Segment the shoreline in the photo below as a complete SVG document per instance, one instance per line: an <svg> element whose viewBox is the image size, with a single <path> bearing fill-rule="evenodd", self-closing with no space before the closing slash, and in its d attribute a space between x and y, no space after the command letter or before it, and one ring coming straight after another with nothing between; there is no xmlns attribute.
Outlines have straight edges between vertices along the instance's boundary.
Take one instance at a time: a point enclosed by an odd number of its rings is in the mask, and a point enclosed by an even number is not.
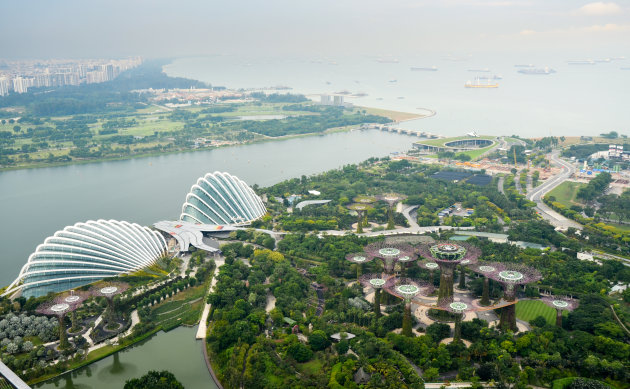
<svg viewBox="0 0 630 389"><path fill-rule="evenodd" d="M0 173L11 171L35 169L63 167L75 165L81 165L93 163L119 161L138 159L174 154L213 150L223 148L251 145L260 143L286 140L326 135L344 132L350 132L359 128L358 124L345 127L337 127L328 129L322 132L299 134L293 134L276 137L267 137L238 144L192 149L184 149L159 152L151 152L135 154L126 156L108 157L93 159L66 161L68 162L39 163L27 166L4 167L0 168ZM393 123L397 123L421 119L431 116L423 116L419 116L397 121L395 121L392 117L388 117ZM404 112L383 110L377 108L363 107L358 106L355 108L371 109L386 112L409 115L414 114Z"/></svg>

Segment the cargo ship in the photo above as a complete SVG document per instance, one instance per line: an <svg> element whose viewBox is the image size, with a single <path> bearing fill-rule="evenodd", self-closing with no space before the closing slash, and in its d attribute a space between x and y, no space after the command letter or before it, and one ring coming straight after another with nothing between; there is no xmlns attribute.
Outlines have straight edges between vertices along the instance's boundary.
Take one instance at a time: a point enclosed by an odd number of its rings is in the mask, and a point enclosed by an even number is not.
<svg viewBox="0 0 630 389"><path fill-rule="evenodd" d="M411 67L410 70L413 71L436 71L439 69L435 66L431 66L433 67Z"/></svg>
<svg viewBox="0 0 630 389"><path fill-rule="evenodd" d="M591 59L587 59L585 60L572 60L568 61L568 64L571 65L594 65L597 63L593 60Z"/></svg>
<svg viewBox="0 0 630 389"><path fill-rule="evenodd" d="M518 70L518 72L522 74L541 75L546 75L551 74L556 72L554 69L547 67L543 68L526 68Z"/></svg>
<svg viewBox="0 0 630 389"><path fill-rule="evenodd" d="M478 77L475 81L476 82L467 81L465 84L465 88L498 88L499 84L497 83L492 84L488 83L481 83Z"/></svg>

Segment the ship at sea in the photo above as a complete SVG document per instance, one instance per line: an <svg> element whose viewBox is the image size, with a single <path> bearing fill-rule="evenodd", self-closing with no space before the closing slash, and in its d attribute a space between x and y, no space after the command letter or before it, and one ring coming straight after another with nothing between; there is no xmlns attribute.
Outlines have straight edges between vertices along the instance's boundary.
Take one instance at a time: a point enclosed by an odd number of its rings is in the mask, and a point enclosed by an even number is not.
<svg viewBox="0 0 630 389"><path fill-rule="evenodd" d="M472 72L476 72L489 73L490 71L490 69L486 68L478 69L480 68L470 68L472 69L467 69L467 71Z"/></svg>
<svg viewBox="0 0 630 389"><path fill-rule="evenodd" d="M585 60L570 60L566 62L570 65L594 65L597 63L593 60L591 59L587 59Z"/></svg>
<svg viewBox="0 0 630 389"><path fill-rule="evenodd" d="M518 72L523 74L538 75L546 75L551 74L557 72L553 69L548 67L543 67L545 68L525 68L518 70Z"/></svg>
<svg viewBox="0 0 630 389"><path fill-rule="evenodd" d="M481 80L500 80L504 78L500 75L481 75L477 77L477 78Z"/></svg>
<svg viewBox="0 0 630 389"><path fill-rule="evenodd" d="M465 84L465 88L498 88L499 84L497 83L490 84L489 82L483 83L481 82L479 78L476 78L474 82L468 81Z"/></svg>
<svg viewBox="0 0 630 389"><path fill-rule="evenodd" d="M410 70L413 71L436 71L439 69L435 66L430 66L432 67L411 67Z"/></svg>

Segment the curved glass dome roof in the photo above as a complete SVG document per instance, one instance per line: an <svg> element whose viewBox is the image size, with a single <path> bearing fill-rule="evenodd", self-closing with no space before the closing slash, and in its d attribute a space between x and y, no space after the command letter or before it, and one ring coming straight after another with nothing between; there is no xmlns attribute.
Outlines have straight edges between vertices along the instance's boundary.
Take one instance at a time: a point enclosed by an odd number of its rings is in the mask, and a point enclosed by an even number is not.
<svg viewBox="0 0 630 389"><path fill-rule="evenodd" d="M261 199L245 182L234 176L224 172L215 171L199 178L186 197L186 201L183 205L180 220L194 223L224 225L246 225L266 214L266 209Z"/></svg>
<svg viewBox="0 0 630 389"><path fill-rule="evenodd" d="M37 297L52 292L59 292L91 283L97 280L127 272L131 272L151 265L167 252L167 244L162 235L146 227L124 221L108 220L80 222L72 226L68 226L49 237L31 254L16 280L9 286L5 294L9 294L21 289L24 297Z"/></svg>

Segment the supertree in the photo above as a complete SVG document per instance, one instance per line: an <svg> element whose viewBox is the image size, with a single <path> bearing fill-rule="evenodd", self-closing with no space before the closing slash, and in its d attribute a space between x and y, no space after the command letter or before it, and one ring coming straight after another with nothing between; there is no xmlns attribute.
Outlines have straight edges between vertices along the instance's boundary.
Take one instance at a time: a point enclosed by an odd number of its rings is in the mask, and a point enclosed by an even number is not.
<svg viewBox="0 0 630 389"><path fill-rule="evenodd" d="M435 262L428 260L421 260L423 261L418 261L418 266L419 264L420 268L425 269L429 271L430 278L429 279L431 283L433 283L434 277L434 273L439 267L439 265Z"/></svg>
<svg viewBox="0 0 630 389"><path fill-rule="evenodd" d="M461 323L465 312L470 311L474 311L473 306L468 304L464 302L458 301L454 302L446 301L442 303L438 302L438 309L443 309L455 315L455 322L454 331L453 342L456 343L461 341Z"/></svg>
<svg viewBox="0 0 630 389"><path fill-rule="evenodd" d="M374 311L377 318L381 316L380 306L381 296L381 290L385 285L388 279L380 274L372 273L374 274L364 274L359 278L359 282L365 287L369 287L373 288L375 292L374 299Z"/></svg>
<svg viewBox="0 0 630 389"><path fill-rule="evenodd" d="M562 327L562 317L563 311L572 311L580 305L578 300L567 297L547 296L543 296L541 299L545 304L556 310L556 326Z"/></svg>
<svg viewBox="0 0 630 389"><path fill-rule="evenodd" d="M96 286L91 289L92 294L95 296L101 296L106 298L108 305L106 311L103 316L105 323L105 328L111 325L116 321L118 316L116 312L115 307L114 297L123 293L129 288L129 285L125 283L112 283L104 285Z"/></svg>
<svg viewBox="0 0 630 389"><path fill-rule="evenodd" d="M374 258L364 253L350 253L352 254L347 254L345 258L349 261L357 265L357 279L359 279L361 275L363 267L363 264L369 262L374 259Z"/></svg>
<svg viewBox="0 0 630 389"><path fill-rule="evenodd" d="M515 331L518 329L516 325L516 312L515 308L516 294L515 288L519 285L523 285L538 281L542 277L539 271L533 268L518 264L504 263L505 268L500 271L490 272L487 276L496 281L504 285L504 301L511 303L502 308L501 313L499 327L503 330L510 330Z"/></svg>
<svg viewBox="0 0 630 389"><path fill-rule="evenodd" d="M402 334L406 336L412 336L411 307L411 300L419 294L427 296L430 295L433 290L433 285L426 282L414 280L407 278L403 278L393 277L388 280L385 286L385 290L390 294L403 299L405 305L402 326Z"/></svg>
<svg viewBox="0 0 630 389"><path fill-rule="evenodd" d="M378 196L378 199L384 201L388 203L388 220L387 229L390 230L395 228L393 208L395 204L405 199L406 196L399 194L393 193L389 193Z"/></svg>
<svg viewBox="0 0 630 389"><path fill-rule="evenodd" d="M364 218L363 216L369 209L373 208L370 204L360 203L353 203L349 205L348 204L347 208L356 212L357 212L358 217L357 218L357 228L356 233L363 233Z"/></svg>
<svg viewBox="0 0 630 389"><path fill-rule="evenodd" d="M478 248L465 244L457 244L450 242L437 242L430 245L421 245L417 247L418 254L427 260L437 263L441 271L438 297L438 301L446 303L446 301L452 301L453 297L453 277L454 269L460 264L468 266L476 263L481 252Z"/></svg>
<svg viewBox="0 0 630 389"><path fill-rule="evenodd" d="M76 291L72 290L59 296L56 300L56 302L61 304L65 303L75 305L77 309L86 299L90 297L90 293L82 291ZM79 331L76 314L76 309L74 309L70 311L71 313L71 325L70 332L74 333Z"/></svg>
<svg viewBox="0 0 630 389"><path fill-rule="evenodd" d="M49 316L55 316L58 318L59 334L59 349L66 349L70 347L70 345L68 341L64 319L67 313L76 310L80 304L76 304L64 302L59 302L57 298L55 300L43 303L36 310L37 313Z"/></svg>
<svg viewBox="0 0 630 389"><path fill-rule="evenodd" d="M498 273L505 270L505 266L501 263L495 262L479 262L469 266L471 270L475 272L484 276L484 280L483 287L482 297L479 303L481 305L486 306L490 305L489 292L489 275L493 273Z"/></svg>
<svg viewBox="0 0 630 389"><path fill-rule="evenodd" d="M414 248L408 244L400 243L389 243L382 241L369 244L363 249L368 256L375 258L379 258L383 260L386 273L392 273L396 262L401 262L401 267L414 260L415 260L416 256Z"/></svg>

